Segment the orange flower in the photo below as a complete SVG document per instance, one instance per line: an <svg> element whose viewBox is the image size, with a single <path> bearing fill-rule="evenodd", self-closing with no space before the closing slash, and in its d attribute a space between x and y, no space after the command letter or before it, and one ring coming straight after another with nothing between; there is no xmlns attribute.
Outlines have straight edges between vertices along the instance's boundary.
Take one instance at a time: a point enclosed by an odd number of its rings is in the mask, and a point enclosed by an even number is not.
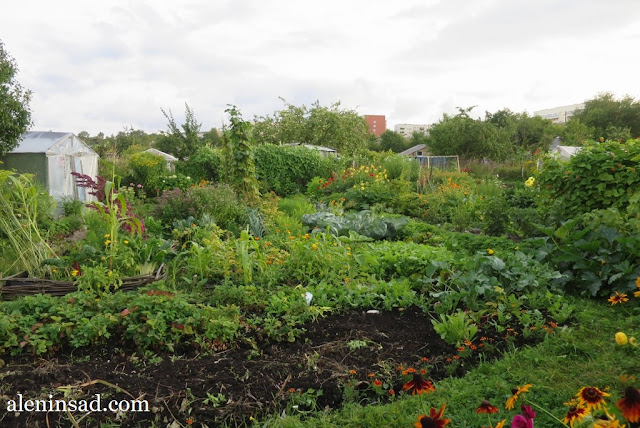
<svg viewBox="0 0 640 428"><path fill-rule="evenodd" d="M375 379L373 383L375 387L380 387L382 386L382 382L380 380L376 379L376 381Z"/></svg>
<svg viewBox="0 0 640 428"><path fill-rule="evenodd" d="M634 423L640 422L640 389L630 386L625 389L624 397L617 402L617 407L622 413L622 414L629 422Z"/></svg>
<svg viewBox="0 0 640 428"><path fill-rule="evenodd" d="M497 424L496 424L495 428L504 428L505 422L506 424L506 419L504 419L501 421Z"/></svg>
<svg viewBox="0 0 640 428"><path fill-rule="evenodd" d="M505 407L507 410L511 410L515 407L515 403L516 403L520 395L520 394L528 392L529 390L532 386L532 384L527 384L522 387L518 386L517 388L512 390L512 397L509 398L506 403Z"/></svg>
<svg viewBox="0 0 640 428"><path fill-rule="evenodd" d="M610 297L608 300L611 304L612 305L618 304L619 303L623 303L628 301L627 295L628 294L615 292L615 295Z"/></svg>
<svg viewBox="0 0 640 428"><path fill-rule="evenodd" d="M403 390L407 391L411 391L412 396L416 394L421 395L424 393L428 394L435 390L435 388L431 382L422 378L422 375L418 374L413 374L413 380L406 382L403 386Z"/></svg>
<svg viewBox="0 0 640 428"><path fill-rule="evenodd" d="M349 369L349 373L352 375L355 375L357 373L356 370L352 370L354 369L350 370Z"/></svg>
<svg viewBox="0 0 640 428"><path fill-rule="evenodd" d="M442 428L449 424L450 420L446 418L442 418L446 405L444 403L438 412L433 408L430 409L430 415L419 415L417 420L414 424L414 428Z"/></svg>
<svg viewBox="0 0 640 428"><path fill-rule="evenodd" d="M475 412L478 413L491 414L498 413L499 409L495 406L491 405L488 400L483 400L480 406L476 408Z"/></svg>

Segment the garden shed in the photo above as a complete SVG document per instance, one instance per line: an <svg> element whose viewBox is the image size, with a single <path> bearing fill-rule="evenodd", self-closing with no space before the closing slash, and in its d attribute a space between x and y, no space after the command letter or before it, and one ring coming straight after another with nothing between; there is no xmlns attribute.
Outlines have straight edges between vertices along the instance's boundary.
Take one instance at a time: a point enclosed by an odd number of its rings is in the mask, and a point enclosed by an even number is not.
<svg viewBox="0 0 640 428"><path fill-rule="evenodd" d="M87 175L95 179L98 172L98 163L99 155L74 134L66 132L38 132L33 131L23 134L18 146L11 152L0 158L3 163L0 168L10 170L14 170L19 173L33 173L37 181L48 189L50 195L55 199L71 198L83 201L95 199L83 188L77 188L75 179L70 173L75 172Z"/></svg>
<svg viewBox="0 0 640 428"><path fill-rule="evenodd" d="M167 169L174 171L175 169L175 164L178 160L179 159L172 155L159 150L154 148L150 148L150 149L144 151L158 156L162 156L165 160Z"/></svg>
<svg viewBox="0 0 640 428"><path fill-rule="evenodd" d="M583 147L568 146L558 145L550 151L552 154L557 156L562 159L568 160L579 151Z"/></svg>

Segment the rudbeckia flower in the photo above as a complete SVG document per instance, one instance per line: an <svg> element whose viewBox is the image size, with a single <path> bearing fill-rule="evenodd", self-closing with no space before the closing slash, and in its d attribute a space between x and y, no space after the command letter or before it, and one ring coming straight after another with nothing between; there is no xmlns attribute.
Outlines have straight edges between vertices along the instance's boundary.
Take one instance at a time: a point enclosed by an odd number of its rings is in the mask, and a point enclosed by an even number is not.
<svg viewBox="0 0 640 428"><path fill-rule="evenodd" d="M423 379L421 374L413 373L413 380L409 381L403 385L403 391L411 391L412 396L416 394L421 395L424 393L428 394L433 391L435 391L435 388L431 382Z"/></svg>
<svg viewBox="0 0 640 428"><path fill-rule="evenodd" d="M449 424L450 420L446 418L442 418L446 405L444 403L438 412L433 408L430 409L430 415L419 415L417 422L413 423L415 428L442 428Z"/></svg>
<svg viewBox="0 0 640 428"><path fill-rule="evenodd" d="M626 425L620 425L620 422L616 419L615 415L610 415L605 407L606 420L602 418L595 420L591 428L625 428Z"/></svg>
<svg viewBox="0 0 640 428"><path fill-rule="evenodd" d="M522 387L518 386L517 388L512 390L512 397L509 398L506 403L505 408L508 410L512 410L515 406L520 394L527 392L532 386L532 384L527 384Z"/></svg>
<svg viewBox="0 0 640 428"><path fill-rule="evenodd" d="M495 406L491 405L488 400L483 400L480 406L476 408L475 412L478 413L492 414L500 412L499 411L499 409Z"/></svg>
<svg viewBox="0 0 640 428"><path fill-rule="evenodd" d="M576 395L578 402L579 406L583 406L589 411L600 408L604 404L606 404L604 397L609 397L609 394L600 390L596 387L583 387Z"/></svg>
<svg viewBox="0 0 640 428"><path fill-rule="evenodd" d="M626 294L617 292L614 293L616 294L612 296L607 300L612 304L610 305L615 305L615 304L627 302L629 300Z"/></svg>
<svg viewBox="0 0 640 428"><path fill-rule="evenodd" d="M640 422L640 390L632 386L625 388L624 397L617 402L617 407L622 413L622 414L629 422L634 423Z"/></svg>
<svg viewBox="0 0 640 428"><path fill-rule="evenodd" d="M581 421L588 413L587 409L580 407L572 406L567 413L563 420L563 422L573 428L574 424Z"/></svg>

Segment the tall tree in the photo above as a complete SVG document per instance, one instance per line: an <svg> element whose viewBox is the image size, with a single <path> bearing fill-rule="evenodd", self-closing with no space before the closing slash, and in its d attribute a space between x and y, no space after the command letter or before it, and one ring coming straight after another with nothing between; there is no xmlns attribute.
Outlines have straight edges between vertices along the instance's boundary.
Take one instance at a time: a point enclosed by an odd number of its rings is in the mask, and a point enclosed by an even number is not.
<svg viewBox="0 0 640 428"><path fill-rule="evenodd" d="M31 111L29 105L31 98L31 91L23 89L16 79L18 68L15 61L4 48L4 44L0 39L0 156L14 149L19 143L20 137L28 128L32 124L31 117Z"/></svg>
<svg viewBox="0 0 640 428"><path fill-rule="evenodd" d="M193 111L185 102L185 123L179 127L176 122L170 109L168 112L161 108L162 113L168 121L168 132L164 133L162 138L160 138L156 145L158 149L174 155L181 160L183 160L193 154L197 149L200 144L200 139L199 135L201 124L197 122Z"/></svg>

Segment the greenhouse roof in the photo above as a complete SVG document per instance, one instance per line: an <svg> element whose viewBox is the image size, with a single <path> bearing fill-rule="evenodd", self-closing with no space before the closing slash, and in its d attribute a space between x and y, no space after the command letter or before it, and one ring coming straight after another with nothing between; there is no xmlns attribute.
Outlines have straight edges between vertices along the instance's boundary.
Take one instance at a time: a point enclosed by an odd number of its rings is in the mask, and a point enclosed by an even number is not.
<svg viewBox="0 0 640 428"><path fill-rule="evenodd" d="M45 153L55 144L73 135L72 133L64 132L43 132L31 131L22 135L22 139L19 144L11 153Z"/></svg>

